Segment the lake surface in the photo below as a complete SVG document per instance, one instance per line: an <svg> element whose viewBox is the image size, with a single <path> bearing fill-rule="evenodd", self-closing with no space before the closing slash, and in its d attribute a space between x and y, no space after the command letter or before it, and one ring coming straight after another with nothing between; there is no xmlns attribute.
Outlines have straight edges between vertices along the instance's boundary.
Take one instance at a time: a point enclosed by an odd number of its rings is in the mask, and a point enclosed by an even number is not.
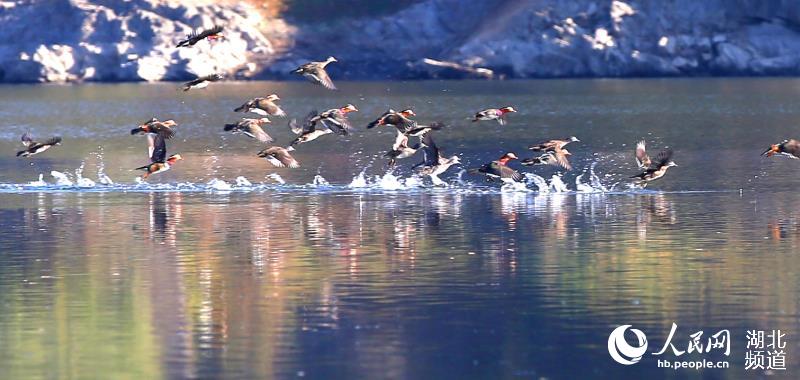
<svg viewBox="0 0 800 380"><path fill-rule="evenodd" d="M800 161L758 156L771 144L800 134L800 79L563 80L484 82L337 83L342 91L329 92L305 83L250 82L214 84L205 90L182 93L175 84L142 84L0 87L0 261L0 378L47 378L521 378L572 379L595 378L797 378L800 367L800 216L800 194L796 191ZM289 115L301 118L313 107L321 110L353 103L360 109L350 117L358 129L348 138L329 135L297 148L300 169L276 169L255 155L263 146L245 136L224 134L222 126L242 116L231 111L248 98L276 92ZM411 168L421 157L405 159L388 175L382 156L394 139L394 130L362 127L389 107L399 109L413 105L420 122L442 121L452 125L434 136L447 155L458 154L464 164L441 177L451 185L435 188L428 179L413 177ZM527 145L573 134L582 140L569 147L574 170L566 173L553 167L521 168L530 174L527 186L505 188L463 172L511 151L528 158ZM168 149L185 157L171 170L141 183L130 169L147 163L145 139L128 131L152 116L180 123ZM673 147L678 166L645 190L630 188L627 177L637 173L632 147L646 138L654 155L663 146ZM787 370L746 370L747 330L783 331ZM639 363L623 366L609 356L609 333L622 324L646 332L649 349ZM685 352L692 333L703 330L702 341L721 330L730 331L729 351L652 355L664 345L673 323L678 324L672 343ZM42 139L58 134L64 144L30 159L16 159L20 135L27 131ZM507 104L519 110L505 126L467 121L476 110ZM730 368L697 370L658 368L658 359L728 361ZM267 130L282 145L292 140L285 119L274 118Z"/></svg>

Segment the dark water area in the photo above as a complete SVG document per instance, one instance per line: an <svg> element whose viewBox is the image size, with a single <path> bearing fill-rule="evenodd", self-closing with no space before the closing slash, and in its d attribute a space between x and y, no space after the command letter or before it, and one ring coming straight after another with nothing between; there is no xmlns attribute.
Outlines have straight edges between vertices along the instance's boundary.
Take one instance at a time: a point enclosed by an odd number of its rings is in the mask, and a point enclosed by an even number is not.
<svg viewBox="0 0 800 380"><path fill-rule="evenodd" d="M798 311L800 222L795 160L758 156L768 145L797 134L799 80L782 79L648 80L570 80L478 82L344 83L340 92L328 92L300 83L226 83L186 95L170 85L3 86L0 92L0 152L0 246L0 367L3 378L521 378L572 379L595 378L796 378L800 362ZM350 117L358 127L351 137L325 136L296 150L300 169L275 169L254 155L262 147L254 140L222 133L222 125L241 116L230 111L249 97L277 92L291 117L352 102L361 110ZM364 125L387 108L413 106L421 122L440 120L453 125L434 136L446 153L459 155L465 163L442 177L450 186L434 188L426 178L414 178L410 167L421 158L409 158L388 176L381 156L395 138L392 130L364 130ZM550 166L520 169L537 175L525 187L503 188L462 172L511 150L527 158L526 145L573 134L582 140L570 148L574 170L566 173ZM185 157L171 170L140 184L131 168L147 163L145 139L129 135L130 128L153 116L178 120L178 134L167 148ZM629 188L627 177L636 173L632 147L643 137L655 150L670 145L678 165L645 190ZM747 330L782 330L787 370L746 369ZM622 324L646 332L649 348L639 363L617 364L608 353L609 333ZM685 352L691 334L703 330L702 341L721 330L730 331L730 351L655 355L676 323L674 345ZM37 136L63 135L65 143L27 161L13 157L25 130ZM505 126L467 121L477 109L510 104L519 110ZM659 361L727 361L730 368L659 369ZM282 118L265 129L283 145L293 138Z"/></svg>

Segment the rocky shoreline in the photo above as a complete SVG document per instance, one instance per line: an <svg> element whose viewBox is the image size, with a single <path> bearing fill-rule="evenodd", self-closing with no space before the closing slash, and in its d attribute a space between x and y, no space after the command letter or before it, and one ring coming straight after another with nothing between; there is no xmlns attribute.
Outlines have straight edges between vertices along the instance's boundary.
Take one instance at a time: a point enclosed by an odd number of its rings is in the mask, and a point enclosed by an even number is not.
<svg viewBox="0 0 800 380"><path fill-rule="evenodd" d="M286 79L299 63L335 55L341 62L330 67L332 77L342 79L512 78L743 75L797 75L800 71L800 3L789 1L725 0L652 2L648 1L554 1L484 0L465 7L460 0L421 0L389 15L297 23L279 16L269 17L253 2L221 2L192 0L133 0L129 1L75 0L0 0L0 21L13 37L0 42L0 82L156 81L182 80L218 72L237 79ZM191 48L175 49L175 43L194 28L209 27L215 24L225 25L225 41L211 43L204 41Z"/></svg>

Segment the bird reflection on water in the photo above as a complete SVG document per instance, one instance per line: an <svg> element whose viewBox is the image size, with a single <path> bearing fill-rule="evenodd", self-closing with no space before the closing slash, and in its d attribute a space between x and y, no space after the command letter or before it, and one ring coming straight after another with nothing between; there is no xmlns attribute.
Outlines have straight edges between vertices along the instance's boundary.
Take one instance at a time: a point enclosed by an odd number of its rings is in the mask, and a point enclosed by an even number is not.
<svg viewBox="0 0 800 380"><path fill-rule="evenodd" d="M104 323L158 348L166 360L153 364L151 355L135 359L147 368L149 362L173 377L210 377L220 373L237 373L257 377L323 370L311 357L330 362L383 363L399 374L409 369L410 347L426 346L464 358L475 356L467 347L495 347L532 324L548 336L526 335L524 345L515 345L516 352L535 358L553 351L566 355L565 340L596 363L605 363L607 352L591 349L607 340L607 326L618 322L636 301L638 322L656 326L672 323L674 313L699 319L694 288L702 281L708 287L703 296L721 305L736 305L736 314L715 313L714 323L733 329L752 324L764 316L763 304L776 305L794 294L793 288L780 289L746 280L766 273L765 265L792 265L793 255L753 255L753 251L788 252L795 243L791 216L775 210L795 200L760 201L755 215L749 199L727 193L704 195L706 209L698 209L690 195L650 193L638 194L537 194L533 193L465 194L436 191L420 193L281 193L273 191L242 193L43 193L37 196L1 195L4 205L19 208L3 213L10 228L0 231L3 251L17 254L0 256L3 272L0 291L15 301L20 291L36 292L42 300L66 296L71 306L58 313L29 315L24 326L16 322L0 323L0 332L27 331L33 326L57 326L56 318L67 318L74 330L85 321L82 307L101 308L110 319ZM511 357L493 361L484 356L481 362L497 371L511 364L556 372L547 359L518 362ZM410 334L423 326L458 338L456 347L432 334ZM710 277L725 271L724 284L684 275L704 268ZM95 297L68 298L76 288L105 289ZM81 357L82 366L110 360L104 351ZM755 304L740 298L745 288L748 294L774 294ZM80 335L62 344L76 351L88 338ZM765 241L763 228L740 229L746 225L783 231ZM9 301L5 313L24 313L23 305ZM795 283L795 274L782 274L784 284ZM435 374L438 367L424 365L417 370ZM36 252L41 245L52 247L46 256ZM51 278L28 281L31 273ZM40 298L29 298L27 307L35 306ZM128 300L132 309L120 306L119 299ZM576 367L576 377L591 376ZM134 345L115 337L113 344ZM730 223L717 223L722 212ZM359 365L359 375L373 370ZM657 290L644 297L641 288ZM567 319L572 330L561 329ZM791 306L785 313L798 314Z"/></svg>

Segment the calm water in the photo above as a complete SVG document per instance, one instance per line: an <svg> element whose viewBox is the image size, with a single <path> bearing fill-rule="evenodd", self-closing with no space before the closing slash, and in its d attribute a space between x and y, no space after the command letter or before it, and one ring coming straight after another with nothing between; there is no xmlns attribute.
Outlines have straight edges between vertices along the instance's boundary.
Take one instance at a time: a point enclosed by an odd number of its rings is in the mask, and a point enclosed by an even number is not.
<svg viewBox="0 0 800 380"><path fill-rule="evenodd" d="M798 135L800 79L727 79L723 80L651 80L375 83L340 83L340 92L326 92L303 83L229 83L185 95L174 85L1 86L0 95L0 211L0 368L3 378L537 378L796 378L800 369L800 256L800 226L796 160L758 157L769 144ZM260 144L242 136L222 134L222 124L238 120L232 110L247 98L277 92L290 116L352 103L361 110L350 118L361 127L388 107L414 106L421 122L440 120L455 125L435 137L447 154L458 154L469 169L511 150L526 158L525 146L543 139L576 135L583 141L570 147L576 169L568 173L537 166L526 189L503 189L454 169L443 177L452 186L436 189L409 176L416 158L401 161L399 169L387 176L381 156L393 139L394 131L359 130L347 140L328 135L297 150L302 169L274 169L255 156ZM128 130L153 115L178 121L178 134L168 148L186 158L171 170L142 185L130 169L147 163L145 141ZM678 166L645 191L628 189L625 178L636 172L632 148L643 137L654 147L673 146ZM787 371L745 370L746 330L784 331ZM607 346L610 331L626 323L645 332L650 346L641 362L626 367L611 360ZM672 342L684 352L693 332L704 330L703 340L722 329L731 331L730 357L719 352L651 355L663 346L673 322L679 327ZM31 160L15 159L19 136L27 130L40 137L60 134L65 143ZM466 120L476 109L509 104L520 110L504 128L495 123L473 124ZM658 369L657 359L729 361L730 369ZM275 119L267 131L283 144L291 139L285 120Z"/></svg>

